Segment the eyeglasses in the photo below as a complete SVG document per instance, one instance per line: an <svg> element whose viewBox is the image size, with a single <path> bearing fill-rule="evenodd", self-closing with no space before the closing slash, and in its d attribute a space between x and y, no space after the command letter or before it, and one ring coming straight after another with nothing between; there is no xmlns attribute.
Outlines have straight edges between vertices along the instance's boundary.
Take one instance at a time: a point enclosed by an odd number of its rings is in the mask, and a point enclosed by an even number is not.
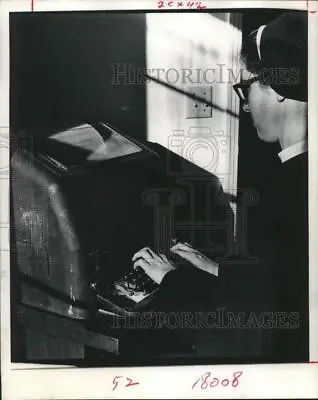
<svg viewBox="0 0 318 400"><path fill-rule="evenodd" d="M233 85L233 88L239 97L243 104L247 104L248 102L248 92L250 85L254 82L259 80L260 78L257 76L256 76L249 79L242 81L239 83Z"/></svg>

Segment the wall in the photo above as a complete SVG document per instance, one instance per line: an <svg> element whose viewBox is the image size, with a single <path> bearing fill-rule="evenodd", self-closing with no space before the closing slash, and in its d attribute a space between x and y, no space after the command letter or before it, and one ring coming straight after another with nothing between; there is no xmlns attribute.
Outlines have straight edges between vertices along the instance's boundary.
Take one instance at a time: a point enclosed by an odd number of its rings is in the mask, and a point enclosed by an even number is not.
<svg viewBox="0 0 318 400"><path fill-rule="evenodd" d="M205 13L151 13L146 16L147 34L147 63L148 73L153 79L148 82L147 91L148 139L158 143L194 162L219 177L225 190L235 194L236 188L238 142L238 115L239 105L232 87L233 80L227 68L234 68L234 73L238 74L238 57L242 33L229 20L239 22L240 14L220 13L209 14ZM199 93L199 99L212 88L212 116L188 118L193 100L188 96L196 86L204 89ZM190 74L185 72L185 69L190 69ZM197 102L199 107L203 103Z"/></svg>
<svg viewBox="0 0 318 400"><path fill-rule="evenodd" d="M44 134L71 126L82 120L98 120L110 122L125 132L140 139L146 138L146 98L145 85L141 83L139 85L125 84L124 79L118 84L113 84L114 68L112 64L119 63L127 65L131 64L137 68L145 68L145 14L114 13L104 12L64 12L51 12L47 13L13 13L10 18L10 58L12 67L10 77L10 116L11 134L25 128L30 134Z"/></svg>

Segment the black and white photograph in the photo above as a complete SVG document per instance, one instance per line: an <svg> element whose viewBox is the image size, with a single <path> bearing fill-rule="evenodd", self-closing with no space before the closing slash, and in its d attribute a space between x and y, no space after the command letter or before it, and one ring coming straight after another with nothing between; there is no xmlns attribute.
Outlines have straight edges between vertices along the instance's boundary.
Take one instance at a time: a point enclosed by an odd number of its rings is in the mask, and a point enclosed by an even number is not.
<svg viewBox="0 0 318 400"><path fill-rule="evenodd" d="M282 8L207 8L203 2L158 1L158 10L13 12L9 14L10 106L10 286L11 362L82 367L128 367L243 364L309 363L309 279L308 146L308 11Z"/></svg>

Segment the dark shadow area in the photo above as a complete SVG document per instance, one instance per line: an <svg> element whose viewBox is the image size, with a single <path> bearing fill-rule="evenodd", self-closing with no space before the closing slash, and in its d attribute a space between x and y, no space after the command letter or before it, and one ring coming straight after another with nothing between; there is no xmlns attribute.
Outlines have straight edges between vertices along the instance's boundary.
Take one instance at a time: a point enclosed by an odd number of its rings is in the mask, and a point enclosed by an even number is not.
<svg viewBox="0 0 318 400"><path fill-rule="evenodd" d="M113 124L122 130L141 140L146 139L146 92L144 84L135 85L113 84L114 70L112 64L119 64L125 68L129 65L142 70L146 66L145 43L145 14L141 13L136 14L101 12L35 12L33 13L10 13L10 127L11 135L15 135L22 130L31 136L44 135L62 130L88 120L104 121Z"/></svg>

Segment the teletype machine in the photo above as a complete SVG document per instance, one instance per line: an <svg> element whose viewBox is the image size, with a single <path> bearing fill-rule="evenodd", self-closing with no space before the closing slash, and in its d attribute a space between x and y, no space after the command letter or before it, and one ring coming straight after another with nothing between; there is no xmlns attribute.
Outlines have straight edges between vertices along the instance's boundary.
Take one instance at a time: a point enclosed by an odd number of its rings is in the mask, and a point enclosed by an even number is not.
<svg viewBox="0 0 318 400"><path fill-rule="evenodd" d="M135 252L146 246L167 254L175 237L189 241L193 240L193 230L189 221L193 208L188 202L194 185L186 181L187 177L196 176L195 182L200 185L199 176L209 178L204 185L209 185L210 197L203 193L201 178L202 198L212 198L219 187L213 176L158 145L140 143L122 134L107 124L97 123L83 125L43 138L32 139L29 146L19 148L11 159L12 214L15 234L11 249L15 249L17 277L19 296L17 307L18 320L27 333L43 330L48 335L64 337L66 341L120 354L120 338L87 328L87 322L103 317L130 315L141 310L152 310L155 306L156 295L161 288L140 269L133 270L132 256ZM224 218L224 205L216 205L212 211L200 203L198 219L219 221L221 226ZM84 357L83 352L75 353L71 357ZM29 351L30 357L37 358L37 352ZM52 354L48 351L48 358L54 358Z"/></svg>

